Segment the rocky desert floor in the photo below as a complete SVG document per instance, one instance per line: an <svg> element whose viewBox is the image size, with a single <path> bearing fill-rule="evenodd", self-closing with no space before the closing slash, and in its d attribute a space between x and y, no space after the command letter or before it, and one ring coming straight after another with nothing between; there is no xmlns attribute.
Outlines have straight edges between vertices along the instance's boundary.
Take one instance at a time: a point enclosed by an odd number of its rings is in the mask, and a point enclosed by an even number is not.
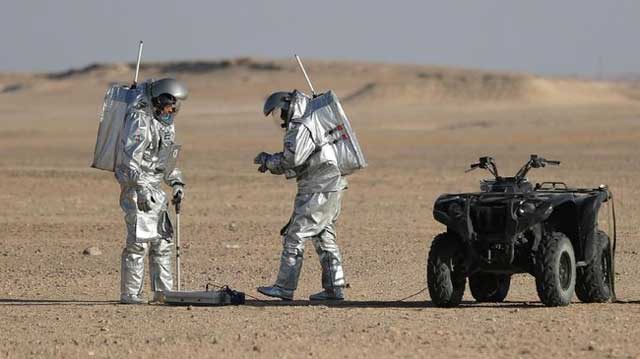
<svg viewBox="0 0 640 359"><path fill-rule="evenodd" d="M261 115L262 102L271 91L307 88L293 61L237 60L143 65L142 76L174 75L186 82L192 92L176 121L179 141L185 146L180 161L188 183L181 223L183 287L200 290L208 283L227 284L254 297L242 306L210 307L128 306L118 304L120 256L126 232L118 202L119 188L111 173L90 168L103 94L110 82L129 82L131 65L98 65L58 74L0 74L0 358L45 357L275 357L279 358L326 357L540 358L545 357L640 358L640 233L639 184L640 104L636 89L613 84L436 67L336 62L310 62L308 70L318 89L333 89L341 97L371 166L351 176L337 230L349 285L346 302L314 304L307 301L308 295L320 289L319 263L310 243L296 300L287 304L261 296L254 289L274 281L282 242L277 231L288 221L295 192L295 182L257 172L252 162L255 153L280 151L282 132ZM619 303L583 304L576 299L568 308L546 308L540 304L531 275L516 275L505 303L477 304L467 291L463 305L450 309L434 308L426 291L399 302L426 287L425 261L432 237L445 229L432 218L432 204L440 193L473 191L488 173L463 171L482 154L495 157L503 173L515 172L533 153L562 161L562 166L532 171L530 181L561 180L574 186L593 187L607 183L615 195L618 224L616 280ZM99 255L82 254L87 247L98 247Z"/></svg>

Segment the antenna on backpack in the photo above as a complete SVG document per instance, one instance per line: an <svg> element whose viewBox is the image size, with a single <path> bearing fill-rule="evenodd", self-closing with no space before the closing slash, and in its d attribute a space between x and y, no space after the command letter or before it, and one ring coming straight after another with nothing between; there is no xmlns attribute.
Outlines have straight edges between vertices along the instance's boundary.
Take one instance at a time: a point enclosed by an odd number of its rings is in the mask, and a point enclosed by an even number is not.
<svg viewBox="0 0 640 359"><path fill-rule="evenodd" d="M294 55L295 59L296 59L299 66L312 92L313 97L316 97L317 95L313 86L307 74L299 56L298 55Z"/></svg>
<svg viewBox="0 0 640 359"><path fill-rule="evenodd" d="M135 72L133 83L132 82L131 88L133 89L137 87L139 72L140 65L143 48L143 42L142 39L139 43L139 47Z"/></svg>

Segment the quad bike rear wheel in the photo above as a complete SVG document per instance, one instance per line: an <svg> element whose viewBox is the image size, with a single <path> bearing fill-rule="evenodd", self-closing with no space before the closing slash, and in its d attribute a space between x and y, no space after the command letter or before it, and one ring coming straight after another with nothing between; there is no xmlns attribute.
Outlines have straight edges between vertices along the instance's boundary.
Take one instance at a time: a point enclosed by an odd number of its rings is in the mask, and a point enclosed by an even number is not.
<svg viewBox="0 0 640 359"><path fill-rule="evenodd" d="M480 272L469 276L469 285L472 296L479 302L502 302L506 297L510 287L511 275L507 274L497 274Z"/></svg>
<svg viewBox="0 0 640 359"><path fill-rule="evenodd" d="M545 237L538 248L536 262L536 287L540 300L547 306L565 306L570 303L575 290L576 276L576 265L573 247L568 237L564 234L560 232L553 232Z"/></svg>
<svg viewBox="0 0 640 359"><path fill-rule="evenodd" d="M461 254L462 250L459 239L456 235L446 232L438 235L434 238L428 255L427 264L427 284L430 296L434 305L441 307L454 307L461 303L465 288L466 283L466 279L462 265L462 258Z"/></svg>
<svg viewBox="0 0 640 359"><path fill-rule="evenodd" d="M611 244L608 235L600 230L595 233L596 247L596 251L593 260L585 266L577 269L576 294L580 301L588 303L601 303L610 300L612 296L612 292L610 287L611 279Z"/></svg>

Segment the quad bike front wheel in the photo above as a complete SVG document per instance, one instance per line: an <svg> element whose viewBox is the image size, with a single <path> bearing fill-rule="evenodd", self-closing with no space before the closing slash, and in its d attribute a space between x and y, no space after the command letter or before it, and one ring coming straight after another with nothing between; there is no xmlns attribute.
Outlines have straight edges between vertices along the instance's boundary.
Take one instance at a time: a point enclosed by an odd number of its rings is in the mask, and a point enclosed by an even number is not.
<svg viewBox="0 0 640 359"><path fill-rule="evenodd" d="M611 285L611 243L607 234L600 230L595 233L596 249L593 260L585 266L577 269L576 295L580 301L588 303L601 303L610 300L612 296Z"/></svg>
<svg viewBox="0 0 640 359"><path fill-rule="evenodd" d="M536 262L536 287L540 300L547 306L565 306L569 304L573 296L575 290L576 276L576 262L573 247L569 239L564 233L558 232L552 232L550 235L545 237L538 248Z"/></svg>
<svg viewBox="0 0 640 359"><path fill-rule="evenodd" d="M438 235L433 239L427 261L427 284L430 296L434 305L441 307L454 307L461 303L465 288L466 280L462 266L462 258L461 254L462 250L459 239L456 235L446 232Z"/></svg>
<svg viewBox="0 0 640 359"><path fill-rule="evenodd" d="M480 302L502 302L506 297L510 288L511 275L507 274L497 274L480 272L469 276L469 285L473 298Z"/></svg>

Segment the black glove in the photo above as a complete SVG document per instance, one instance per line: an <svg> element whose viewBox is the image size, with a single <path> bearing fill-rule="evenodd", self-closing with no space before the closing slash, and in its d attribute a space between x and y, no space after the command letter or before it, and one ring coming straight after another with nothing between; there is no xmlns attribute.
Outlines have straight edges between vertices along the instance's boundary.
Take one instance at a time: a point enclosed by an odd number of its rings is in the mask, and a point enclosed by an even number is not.
<svg viewBox="0 0 640 359"><path fill-rule="evenodd" d="M180 184L176 184L172 186L173 190L173 194L172 195L173 199L173 203L180 202L184 199L185 194L184 189L184 185Z"/></svg>
<svg viewBox="0 0 640 359"><path fill-rule="evenodd" d="M272 155L263 151L256 156L254 160L254 164L259 164L260 166L257 170L262 173L267 172L268 168L266 164Z"/></svg>

